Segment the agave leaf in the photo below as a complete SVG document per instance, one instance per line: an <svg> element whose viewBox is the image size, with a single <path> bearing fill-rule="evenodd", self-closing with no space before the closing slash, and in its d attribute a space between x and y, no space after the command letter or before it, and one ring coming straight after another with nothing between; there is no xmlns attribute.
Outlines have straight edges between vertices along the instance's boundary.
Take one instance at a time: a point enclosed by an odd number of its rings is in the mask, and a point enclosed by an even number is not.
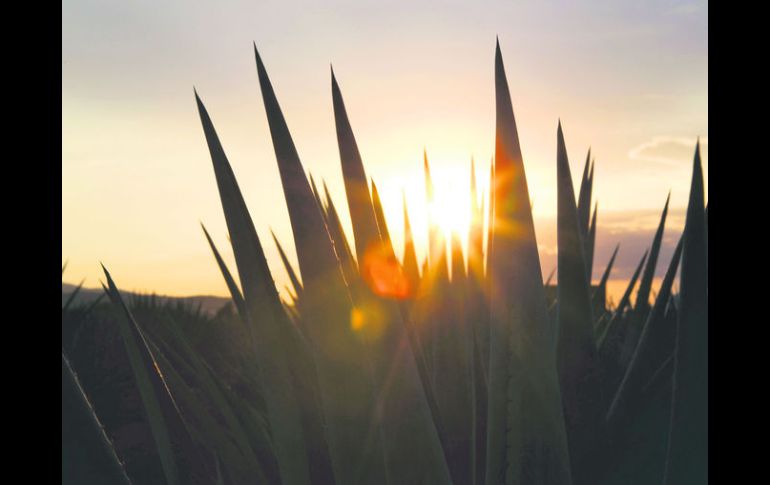
<svg viewBox="0 0 770 485"><path fill-rule="evenodd" d="M649 301L649 296L662 240L668 209L670 198L670 191L660 219L658 227L654 236L646 266L640 282L639 289L636 298L635 311L646 315L650 308Z"/></svg>
<svg viewBox="0 0 770 485"><path fill-rule="evenodd" d="M608 338L611 340L617 339L624 329L623 311L629 304L630 298L648 254L649 250L645 251L623 294L619 303L614 312L612 317L608 322L606 326L599 334L600 336L597 345L601 353L605 352L605 346L609 342Z"/></svg>
<svg viewBox="0 0 770 485"><path fill-rule="evenodd" d="M585 243L585 263L588 281L590 286L592 280L593 270L594 249L595 245L596 235L598 204L597 202L594 209L591 223Z"/></svg>
<svg viewBox="0 0 770 485"><path fill-rule="evenodd" d="M650 311L649 300L649 295L659 252L661 245L670 194L669 193L659 225L655 234L645 269L640 281L640 286L636 298L636 303L634 309L634 313L629 320L625 330L620 358L620 363L623 368L627 366L636 346L644 324Z"/></svg>
<svg viewBox="0 0 770 485"><path fill-rule="evenodd" d="M646 395L653 394L660 385L670 386L672 384L673 372L673 363L674 357L672 353L660 366L657 371L655 371L650 379L642 388L642 393Z"/></svg>
<svg viewBox="0 0 770 485"><path fill-rule="evenodd" d="M600 445L603 423L601 411L602 395L600 368L594 340L593 321L589 286L574 194L568 159L560 122L557 131L558 259L557 312L558 338L557 361L573 478L576 483L590 483L595 480L597 451Z"/></svg>
<svg viewBox="0 0 770 485"><path fill-rule="evenodd" d="M434 203L435 196L434 191L434 187L427 155L427 150L424 150L424 170L426 194L426 199L428 223L428 256L429 266L437 266L443 250L440 246L443 242L440 234L440 230L435 220L434 211Z"/></svg>
<svg viewBox="0 0 770 485"><path fill-rule="evenodd" d="M168 322L166 327L173 338L175 348L179 349L184 357L192 364L197 380L205 391L205 395L211 399L212 403L224 419L224 422L235 442L238 446L245 459L256 464L256 455L238 419L223 394L215 376L204 363L174 322ZM264 475L259 479L266 480ZM259 473L264 473L260 468Z"/></svg>
<svg viewBox="0 0 770 485"><path fill-rule="evenodd" d="M234 304L244 323L247 321L247 315L246 304L240 290L215 245L204 225L201 223L204 234L213 253L218 266L224 278Z"/></svg>
<svg viewBox="0 0 770 485"><path fill-rule="evenodd" d="M465 285L463 259L459 238L455 235L450 243L452 267L452 278L451 283L443 274L446 266L442 257L440 266L442 274L438 277L433 288L441 302L434 309L435 327L433 381L440 419L440 424L445 432L444 452L453 483L468 483L472 480L473 472L471 465L472 445L471 439L473 422L471 377L468 372L471 359L469 344L473 343L471 329L462 319L465 310L463 293Z"/></svg>
<svg viewBox="0 0 770 485"><path fill-rule="evenodd" d="M79 292L80 292L85 281L85 277L73 291L70 295L62 308L62 313L66 313L70 306L72 304L76 297Z"/></svg>
<svg viewBox="0 0 770 485"><path fill-rule="evenodd" d="M638 344L635 348L623 378L610 406L606 419L612 434L617 433L621 428L621 424L631 411L637 407L644 384L651 379L652 375L662 364L661 356L670 355L673 349L671 345L666 345L665 330L662 326L667 323L664 319L664 312L671 295L671 290L679 265L682 248L681 238L675 250L653 307L646 320L642 329Z"/></svg>
<svg viewBox="0 0 770 485"><path fill-rule="evenodd" d="M264 66L255 46L258 75L295 240L300 270L304 286L303 315L311 315L314 321L304 323L314 350L329 446L335 477L342 483L382 483L386 478L381 428L377 419L376 398L372 383L372 369L363 345L365 339L355 333L351 326L352 304L351 297L321 211L314 197Z"/></svg>
<svg viewBox="0 0 770 485"><path fill-rule="evenodd" d="M704 229L706 237L706 252L707 262L708 260L708 204L707 204L704 211L704 215L705 223L704 221L705 227L704 225L705 229Z"/></svg>
<svg viewBox="0 0 770 485"><path fill-rule="evenodd" d="M142 332L122 298L107 269L102 266L107 281L108 295L115 306L121 309L124 317L118 319L119 329L147 417L166 480L169 485L180 483L206 483L210 476L196 446L193 442L188 429L170 392L163 377L159 372L157 363Z"/></svg>
<svg viewBox="0 0 770 485"><path fill-rule="evenodd" d="M300 275L305 286L313 285L315 281L332 279L335 273L341 278L338 261L328 234L321 210L317 203L299 158L298 154L264 66L255 45L254 48L261 91L283 187L298 256Z"/></svg>
<svg viewBox="0 0 770 485"><path fill-rule="evenodd" d="M131 483L115 450L68 360L62 351L62 483L111 483L129 485Z"/></svg>
<svg viewBox="0 0 770 485"><path fill-rule="evenodd" d="M353 132L348 117L343 99L335 76L332 69L332 93L336 130L345 187L353 230L357 257L359 262L370 245L380 240L366 174Z"/></svg>
<svg viewBox="0 0 770 485"><path fill-rule="evenodd" d="M544 286L549 286L552 279L556 272L557 267L554 267L546 279Z"/></svg>
<svg viewBox="0 0 770 485"><path fill-rule="evenodd" d="M470 219L471 223L468 238L468 275L474 277L480 281L483 277L483 239L484 235L483 230L484 223L483 219L484 213L483 200L480 206L478 202L478 194L476 180L475 163L472 158L471 163L470 192L471 196L470 213Z"/></svg>
<svg viewBox="0 0 770 485"><path fill-rule="evenodd" d="M389 253L389 256L395 256L383 209L375 182L371 179L372 191L372 201L376 218L381 240L383 241Z"/></svg>
<svg viewBox="0 0 770 485"><path fill-rule="evenodd" d="M490 346L486 480L491 483L571 483L570 469L561 399L554 359L554 332L549 323L527 184L507 80L498 42L495 59L496 120L495 158L491 202L493 206L493 232L488 247L488 288L491 292ZM516 429L515 433L505 430Z"/></svg>
<svg viewBox="0 0 770 485"><path fill-rule="evenodd" d="M470 385L472 393L472 406L471 413L473 417L470 441L472 446L471 455L472 484L481 485L485 483L486 467L488 392L487 362L483 360L485 356L480 346L481 337L470 338L469 352L471 356L469 373L471 381ZM469 306L466 315L466 322L486 318L488 324L488 315L481 314Z"/></svg>
<svg viewBox="0 0 770 485"><path fill-rule="evenodd" d="M69 261L67 258L62 266L62 275L63 275L65 271Z"/></svg>
<svg viewBox="0 0 770 485"><path fill-rule="evenodd" d="M485 256L486 263L485 268L485 276L487 276L488 285L491 284L491 279L488 277L490 256L492 252L492 244L494 231L495 213L495 195L496 190L495 179L495 167L494 158L492 158L490 165L489 192L488 196L489 204L488 210L489 210L488 216L487 233L487 244Z"/></svg>
<svg viewBox="0 0 770 485"><path fill-rule="evenodd" d="M471 225L468 237L468 281L466 287L466 296L467 320L472 322L473 332L471 349L473 353L469 364L478 382L474 382L474 386L479 387L474 391L477 395L482 392L479 386L483 386L483 402L479 401L481 397L477 396L475 403L478 409L474 414L478 422L482 417L486 420L486 412L487 400L486 387L488 383L489 344L489 309L484 291L485 278L484 271L484 219L485 209L483 197L480 207L478 203L478 194L476 181L475 162L471 158ZM481 479L485 470L486 422L482 425L479 421L477 425L478 431L475 436L477 440L483 439L484 443L478 443L476 460L484 460L477 463L477 480ZM479 408L483 405L483 411Z"/></svg>
<svg viewBox="0 0 770 485"><path fill-rule="evenodd" d="M337 212L330 195L328 188L324 181L324 188L326 200L327 227L341 263L346 282L350 283L355 278L358 270L353 254L344 232Z"/></svg>
<svg viewBox="0 0 770 485"><path fill-rule="evenodd" d="M693 167L693 173L683 239L681 278L679 298L680 304L678 315L676 344L674 356L672 408L664 484L689 483L706 483L708 479L708 292L704 192L699 142L696 146Z"/></svg>
<svg viewBox="0 0 770 485"><path fill-rule="evenodd" d="M620 244L617 244L608 263L602 276L599 284L593 295L593 301L594 299L593 307L596 309L600 302L601 307L605 308L607 282L611 273L612 268L619 249Z"/></svg>
<svg viewBox="0 0 770 485"><path fill-rule="evenodd" d="M289 276L290 281L292 285L292 288L298 300L302 298L303 291L302 283L299 280L293 267L289 261L283 248L272 229L271 230L271 234L278 251L283 264Z"/></svg>
<svg viewBox="0 0 770 485"><path fill-rule="evenodd" d="M222 460L227 474L232 481L255 479L267 482L268 480L261 468L254 460L253 456L246 457L231 439L223 426L214 417L202 401L200 396L194 392L164 354L157 346L153 346L153 352L157 359L159 367L177 398L180 406L188 418L192 423L191 432L199 441L204 442L213 449L217 451L217 460ZM281 479L277 476L273 475L272 480ZM231 433L238 430L229 429ZM207 397L211 396L207 393L203 393ZM274 469L277 475L277 466Z"/></svg>
<svg viewBox="0 0 770 485"><path fill-rule="evenodd" d="M591 192L589 188L591 148L589 147L585 162L584 169L582 175L578 198L577 199L577 205L578 223L581 236L584 240L588 234L590 214L590 210Z"/></svg>
<svg viewBox="0 0 770 485"><path fill-rule="evenodd" d="M224 213L230 235L247 310L251 333L263 385L272 391L265 395L276 455L282 480L288 483L311 483L310 471L300 418L300 410L292 389L288 364L287 346L280 327L284 323L281 319L285 315L271 278L263 250L234 175L206 109L196 93L196 101L211 156Z"/></svg>
<svg viewBox="0 0 770 485"><path fill-rule="evenodd" d="M404 254L403 263L404 271L412 287L416 289L420 281L420 277L416 253L412 231L407 208L406 196L403 192L404 236Z"/></svg>
<svg viewBox="0 0 770 485"><path fill-rule="evenodd" d="M105 295L103 292L95 300L89 304L81 314L79 320L75 323L71 343L68 350L68 354L72 355L79 341L80 336L86 319L91 313L96 306L101 302Z"/></svg>

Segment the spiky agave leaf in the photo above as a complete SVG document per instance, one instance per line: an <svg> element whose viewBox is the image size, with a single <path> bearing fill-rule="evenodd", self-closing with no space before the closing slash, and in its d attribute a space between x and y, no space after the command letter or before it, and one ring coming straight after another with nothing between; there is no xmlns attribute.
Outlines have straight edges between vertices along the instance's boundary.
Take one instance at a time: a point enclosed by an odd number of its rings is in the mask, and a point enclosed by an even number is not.
<svg viewBox="0 0 770 485"><path fill-rule="evenodd" d="M237 311L244 323L246 322L247 314L246 304L240 290L220 254L208 232L201 221L201 227L214 256L218 266L224 278L232 299Z"/></svg>
<svg viewBox="0 0 770 485"><path fill-rule="evenodd" d="M488 262L489 288L491 292L490 345L486 480L490 483L571 483L571 478L562 407L554 359L554 331L549 325L528 189L507 80L498 42L495 57L496 133L492 201L494 217L492 238L488 244Z"/></svg>
<svg viewBox="0 0 770 485"><path fill-rule="evenodd" d="M424 149L423 158L423 164L425 181L426 199L428 226L428 260L429 266L434 266L438 265L441 254L444 249L440 247L443 242L438 225L435 220L434 208L435 198L434 186L430 170L426 149Z"/></svg>
<svg viewBox="0 0 770 485"><path fill-rule="evenodd" d="M562 399L572 468L572 478L575 483L591 483L594 479L596 454L602 440L603 423L601 407L602 399L600 368L594 338L590 293L574 194L565 143L560 122L557 131L558 259L557 312L558 338L557 361Z"/></svg>
<svg viewBox="0 0 770 485"><path fill-rule="evenodd" d="M620 244L618 243L615 248L602 276L599 284L592 297L593 299L593 307L596 308L600 304L603 309L605 307L607 282L611 273L612 268L619 249Z"/></svg>
<svg viewBox="0 0 770 485"><path fill-rule="evenodd" d="M405 274L413 288L417 288L420 281L420 277L416 253L412 231L407 208L406 196L404 192L402 195L403 201L404 235L404 250L403 265Z"/></svg>
<svg viewBox="0 0 770 485"><path fill-rule="evenodd" d="M673 346L667 345L664 313L671 295L671 291L679 264L682 248L682 239L680 238L673 255L653 307L644 324L638 343L619 387L614 397L607 414L606 420L611 433L615 434L619 431L621 423L633 409L638 408L640 396L644 385L652 379L655 371L659 369L673 350Z"/></svg>
<svg viewBox="0 0 770 485"><path fill-rule="evenodd" d="M544 286L549 286L552 280L552 279L556 272L557 267L554 267L549 274L544 283Z"/></svg>
<svg viewBox="0 0 770 485"><path fill-rule="evenodd" d="M577 200L577 204L578 224L581 236L585 240L588 233L590 216L591 191L589 187L591 152L591 148L589 147L586 158Z"/></svg>
<svg viewBox="0 0 770 485"><path fill-rule="evenodd" d="M478 193L476 180L475 163L472 158L471 163L470 190L471 197L470 208L470 219L471 223L468 235L468 274L480 281L483 277L483 242L484 214L483 199L481 205L478 202Z"/></svg>
<svg viewBox="0 0 770 485"><path fill-rule="evenodd" d="M380 300L379 311L384 314L388 324L386 332L373 348L376 372L381 390L379 404L384 425L383 436L386 445L389 479L396 483L450 483L453 479L448 464L451 460L448 450L450 445L449 430L441 416L440 409L441 398L437 392L435 376L432 387L419 334L413 330L414 326L405 307L398 308L390 302ZM399 265L392 250L377 190L373 182L372 198L383 242L387 249L386 258ZM445 271L441 279L442 284L448 285L448 277ZM362 301L368 299L364 294Z"/></svg>
<svg viewBox="0 0 770 485"><path fill-rule="evenodd" d="M706 483L708 479L708 289L703 176L698 142L695 151L692 179L683 239L680 297L674 365L672 408L664 484L693 483Z"/></svg>
<svg viewBox="0 0 770 485"><path fill-rule="evenodd" d="M661 216L658 226L655 233L646 266L641 278L635 304L635 311L645 314L650 311L649 297L658 257L660 251L670 198L670 193L669 191Z"/></svg>
<svg viewBox="0 0 770 485"><path fill-rule="evenodd" d="M210 397L207 392L196 394L179 371L171 363L173 352L166 356L159 346L150 342L150 345L157 360L159 368L176 398L180 408L185 417L190 423L190 433L198 441L205 442L207 446L216 451L228 476L234 482L242 481L251 479L280 481L276 462L271 453L274 475L266 475L255 461L253 456L244 456L243 451L230 437L233 431L222 425L212 413L213 407L207 407L204 403ZM184 361L177 356L174 360L177 366ZM242 432L240 422L237 429Z"/></svg>
<svg viewBox="0 0 770 485"><path fill-rule="evenodd" d="M413 330L415 326L405 305L397 304L371 292L368 288L353 285L353 296L358 314L381 319L383 331L379 338L368 340L368 352L379 393L377 402L378 416L383 422L382 432L388 466L388 479L395 483L443 483L451 481L447 465L442 450L442 439L433 421L436 414L436 402L429 387L424 387L427 380L427 370L421 350L421 344ZM383 265L391 273L403 277L403 270L395 257L376 187L373 182L372 193L372 205L379 236L371 259L366 253L358 255L361 272L368 276L371 263ZM349 123L345 123L350 141L353 135ZM341 101L338 86L335 92ZM349 206L355 202L349 198Z"/></svg>
<svg viewBox="0 0 770 485"><path fill-rule="evenodd" d="M228 402L222 390L222 384L196 351L192 347L188 340L178 327L178 324L172 321L167 321L166 327L174 345L192 366L197 381L217 411L222 417L225 425L240 451L243 460L247 465L251 472L257 474L260 480L267 480L267 476L271 476L274 479L278 478L275 474L265 475L265 471L256 462L257 456L251 445L247 436L236 414ZM278 469L269 471L275 473Z"/></svg>
<svg viewBox="0 0 770 485"><path fill-rule="evenodd" d="M68 360L62 351L62 483L111 483L127 485L131 483L115 450Z"/></svg>
<svg viewBox="0 0 770 485"><path fill-rule="evenodd" d="M262 383L270 392L265 395L276 455L282 480L291 483L311 483L310 465L305 446L305 440L300 418L300 409L292 389L288 360L288 347L281 325L287 325L284 312L272 281L263 250L234 175L206 109L196 92L196 101L211 157L223 210L230 235L247 310L249 323Z"/></svg>
<svg viewBox="0 0 770 485"><path fill-rule="evenodd" d="M466 287L466 308L467 320L471 322L473 330L472 338L473 344L472 348L477 355L473 355L470 365L474 368L473 372L477 372L480 381L474 385L484 386L483 404L478 401L477 406L484 406L483 415L486 420L486 387L488 383L489 343L489 309L484 291L485 280L484 269L484 219L485 209L483 197L480 206L478 202L478 193L476 181L475 162L471 159L471 205L470 209L471 219L471 225L468 236L468 277ZM478 470L483 474L486 464L479 463ZM485 457L486 443L481 446ZM485 441L486 422L483 428ZM474 413L478 417L480 413ZM477 476L477 480L482 477Z"/></svg>
<svg viewBox="0 0 770 485"><path fill-rule="evenodd" d="M85 277L77 286L70 295L62 308L62 313L66 313L82 288L85 281Z"/></svg>
<svg viewBox="0 0 770 485"><path fill-rule="evenodd" d="M303 168L287 125L263 63L255 45L254 47L260 87L270 130L277 162L296 246L300 272L304 285L309 286L320 280L328 280L342 284L333 276L340 273L338 261L324 223L323 217Z"/></svg>
<svg viewBox="0 0 770 485"><path fill-rule="evenodd" d="M593 269L594 252L596 236L598 207L598 201L595 205L590 225L585 243L585 263L588 282L589 282L589 287L592 281Z"/></svg>
<svg viewBox="0 0 770 485"><path fill-rule="evenodd" d="M294 293L299 301L302 297L303 291L302 283L301 283L283 248L274 232L271 228L271 235L278 251L283 265L289 277Z"/></svg>
<svg viewBox="0 0 770 485"><path fill-rule="evenodd" d="M335 247L336 252L340 261L345 279L348 284L355 278L358 271L357 265L341 224L338 214L331 198L328 188L325 182L323 182L326 201L326 213L327 227Z"/></svg>
<svg viewBox="0 0 770 485"><path fill-rule="evenodd" d="M142 332L122 298L117 287L107 269L102 266L107 282L106 291L113 304L122 310L123 318L118 318L118 325L139 394L145 410L167 483L171 485L179 483L206 483L211 476L205 465L174 400L163 377L159 372L157 363Z"/></svg>
<svg viewBox="0 0 770 485"><path fill-rule="evenodd" d="M599 337L597 343L600 353L605 352L605 346L611 341L615 341L624 330L624 324L626 323L623 318L625 307L629 305L632 292L636 285L640 273L647 258L649 250L645 251L632 276L614 312L612 317L605 326L604 329L597 329Z"/></svg>
<svg viewBox="0 0 770 485"><path fill-rule="evenodd" d="M315 350L322 400L336 477L343 483L383 483L392 470L386 467L385 451L399 451L383 440L398 430L384 427L380 421L381 411L394 412L381 404L392 395L402 395L383 387L394 365L407 365L404 360L392 363L403 355L396 352L401 347L408 351L408 342L403 334L403 340L382 338L381 332L390 330L393 312L387 309L381 325L362 325L361 314L367 307L366 302L351 300L351 289L355 298L361 296L354 287L346 287L341 268L319 209L315 202L262 61L256 53L259 78L271 131L297 247L306 299L302 310L315 321L306 324ZM379 337L384 348L365 349L364 344L373 345ZM409 385L419 384L418 372L412 367L414 381L409 381ZM398 379L392 379L400 385L408 385ZM376 312L379 319L382 306ZM378 393L372 384L379 385ZM426 417L418 414L413 419ZM426 405L425 414L429 416Z"/></svg>
<svg viewBox="0 0 770 485"><path fill-rule="evenodd" d="M392 255L395 260L395 255L392 244L385 217L384 212L376 185L373 179L371 180L372 194L372 202L379 231L381 240L388 252L388 256Z"/></svg>
<svg viewBox="0 0 770 485"><path fill-rule="evenodd" d="M360 261L369 246L379 241L379 235L366 174L353 132L348 117L343 99L335 76L332 69L332 93L336 130L346 194L352 223L357 257Z"/></svg>
<svg viewBox="0 0 770 485"><path fill-rule="evenodd" d="M470 380L468 373L468 342L472 342L462 319L464 308L464 293L465 274L462 254L459 239L455 236L451 242L452 280L448 279L445 257L440 257L440 274L436 277L433 288L435 305L432 309L432 321L434 325L433 358L433 370L432 379L438 411L438 422L444 433L444 452L453 483L469 483L471 479L471 440L472 410Z"/></svg>

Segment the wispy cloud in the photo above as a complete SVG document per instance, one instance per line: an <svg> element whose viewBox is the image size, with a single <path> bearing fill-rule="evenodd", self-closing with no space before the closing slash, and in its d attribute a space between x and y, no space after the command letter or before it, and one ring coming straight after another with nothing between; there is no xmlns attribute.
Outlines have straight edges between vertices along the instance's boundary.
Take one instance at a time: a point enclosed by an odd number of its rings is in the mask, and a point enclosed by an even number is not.
<svg viewBox="0 0 770 485"><path fill-rule="evenodd" d="M667 136L655 136L650 140L645 142L630 149L627 156L632 160L656 163L680 167L685 162L690 162L697 139L695 138ZM708 136L700 138L701 151L702 155L707 154L708 146Z"/></svg>

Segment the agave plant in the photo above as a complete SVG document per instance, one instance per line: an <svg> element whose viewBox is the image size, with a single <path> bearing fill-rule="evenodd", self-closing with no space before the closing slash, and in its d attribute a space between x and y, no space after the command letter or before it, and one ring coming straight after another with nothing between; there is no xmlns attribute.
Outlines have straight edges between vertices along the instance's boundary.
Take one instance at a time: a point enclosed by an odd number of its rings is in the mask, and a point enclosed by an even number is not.
<svg viewBox="0 0 770 485"><path fill-rule="evenodd" d="M231 272L204 226L203 232L226 283L249 350L216 359L202 355L173 317L151 327L136 320L107 270L105 292L121 314L119 328L167 483L395 484L400 483L515 484L706 483L707 469L708 314L707 297L707 229L699 146L695 151L692 185L684 232L652 304L649 297L660 251L668 207L666 200L658 230L615 309L606 308L604 298L617 247L596 286L592 284L598 206L591 210L595 166L589 150L578 195L574 191L562 124L558 124L556 137L558 262L555 299L549 303L539 260L525 167L499 43L495 53L496 131L488 207L479 204L473 160L470 167L471 219L466 266L459 237L430 224L427 261L418 262L404 198L404 258L397 260L376 185L367 176L336 76L331 72L331 90L344 187L354 238L349 242L325 183L323 194L305 172L262 58L254 47L260 87L290 219L299 266L294 269L277 237L272 237L291 282L289 302L279 299L261 242L209 113L196 90L195 96L238 271ZM433 185L427 153L423 154L427 200L432 200ZM674 299L672 282L681 267L681 293Z"/></svg>

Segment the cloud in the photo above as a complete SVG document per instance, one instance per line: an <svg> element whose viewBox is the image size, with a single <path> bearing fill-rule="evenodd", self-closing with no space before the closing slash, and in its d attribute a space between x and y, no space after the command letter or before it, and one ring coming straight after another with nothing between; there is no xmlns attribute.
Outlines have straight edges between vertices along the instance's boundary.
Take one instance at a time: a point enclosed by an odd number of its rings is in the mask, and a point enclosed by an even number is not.
<svg viewBox="0 0 770 485"><path fill-rule="evenodd" d="M599 212L593 271L594 282L600 278L616 245L621 244L612 273L612 278L623 280L630 278L645 250L649 249L660 219L660 209L651 210L613 211ZM555 217L536 219L537 237L542 270L544 279L557 264L558 255L556 221ZM685 209L670 209L667 218L659 257L655 273L656 277L663 277L678 240L682 233L686 213Z"/></svg>
<svg viewBox="0 0 770 485"><path fill-rule="evenodd" d="M696 143L696 138L665 136L656 136L650 140L630 149L628 155L630 159L638 161L656 163L680 167L691 161ZM708 149L708 137L700 137L701 156L707 159Z"/></svg>

